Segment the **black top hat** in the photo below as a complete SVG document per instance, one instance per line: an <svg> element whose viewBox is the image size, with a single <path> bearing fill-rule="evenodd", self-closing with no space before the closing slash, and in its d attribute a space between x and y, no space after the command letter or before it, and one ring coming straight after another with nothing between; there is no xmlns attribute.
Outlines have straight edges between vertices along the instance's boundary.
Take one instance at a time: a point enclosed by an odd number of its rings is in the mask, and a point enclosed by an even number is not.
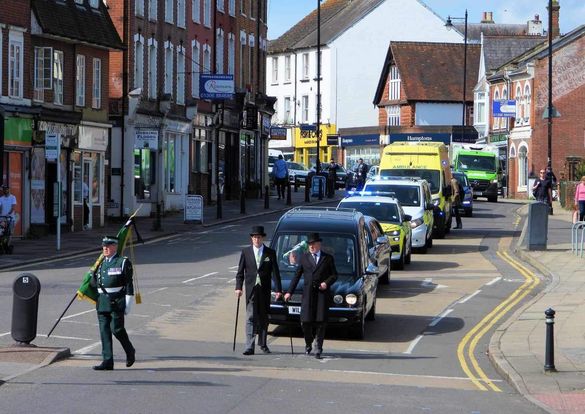
<svg viewBox="0 0 585 414"><path fill-rule="evenodd" d="M251 232L250 231L250 236L259 235L263 237L267 236L266 235L265 231L263 226L253 226Z"/></svg>
<svg viewBox="0 0 585 414"><path fill-rule="evenodd" d="M312 243L317 242L321 242L322 240L320 237L319 233L309 233L307 243L311 244Z"/></svg>
<svg viewBox="0 0 585 414"><path fill-rule="evenodd" d="M118 238L115 236L104 236L104 237L102 240L102 246L114 244L118 244Z"/></svg>

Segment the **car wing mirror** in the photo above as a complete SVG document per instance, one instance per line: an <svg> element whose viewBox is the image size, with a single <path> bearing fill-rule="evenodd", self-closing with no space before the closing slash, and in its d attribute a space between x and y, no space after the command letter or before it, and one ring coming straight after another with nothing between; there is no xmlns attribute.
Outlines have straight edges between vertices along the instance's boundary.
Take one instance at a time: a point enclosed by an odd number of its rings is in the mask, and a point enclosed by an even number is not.
<svg viewBox="0 0 585 414"><path fill-rule="evenodd" d="M410 221L412 220L412 216L410 215L405 214L403 218L405 222L406 221Z"/></svg>
<svg viewBox="0 0 585 414"><path fill-rule="evenodd" d="M388 236L384 235L385 236L381 236L376 239L376 243L379 244L385 244L389 242Z"/></svg>
<svg viewBox="0 0 585 414"><path fill-rule="evenodd" d="M370 263L367 267L365 271L366 275L374 275L378 273L379 271L377 265L377 263Z"/></svg>

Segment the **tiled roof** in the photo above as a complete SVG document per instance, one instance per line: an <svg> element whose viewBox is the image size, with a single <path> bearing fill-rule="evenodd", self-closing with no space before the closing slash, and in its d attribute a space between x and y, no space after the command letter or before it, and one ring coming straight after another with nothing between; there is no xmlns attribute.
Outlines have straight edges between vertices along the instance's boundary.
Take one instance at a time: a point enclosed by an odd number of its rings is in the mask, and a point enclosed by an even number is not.
<svg viewBox="0 0 585 414"><path fill-rule="evenodd" d="M327 44L334 39L386 0L328 0L321 5L321 44ZM315 9L308 15L277 39L269 42L269 53L276 53L291 49L296 49L309 48L317 46L317 10Z"/></svg>
<svg viewBox="0 0 585 414"><path fill-rule="evenodd" d="M374 101L375 105L380 104L390 65L394 61L400 74L404 94L402 98L411 101L450 102L461 101L462 97L464 58L464 44L458 43L404 42L391 42ZM466 91L466 101L473 101L473 88L476 84L479 70L480 45L475 44L467 44Z"/></svg>
<svg viewBox="0 0 585 414"><path fill-rule="evenodd" d="M87 0L82 4L76 4L74 0L49 1L45 0L32 0L32 9L38 23L42 29L43 33L112 49L123 49L123 44L113 24L106 7L100 0L98 9L91 8Z"/></svg>
<svg viewBox="0 0 585 414"><path fill-rule="evenodd" d="M468 23L468 41L475 41L479 42L482 32L484 36L528 36L528 24L512 24L478 23ZM464 34L464 24L457 23L453 25L460 33Z"/></svg>
<svg viewBox="0 0 585 414"><path fill-rule="evenodd" d="M483 46L486 70L486 72L491 72L507 62L546 40L546 37L534 36L515 37L499 36L484 36L483 41Z"/></svg>

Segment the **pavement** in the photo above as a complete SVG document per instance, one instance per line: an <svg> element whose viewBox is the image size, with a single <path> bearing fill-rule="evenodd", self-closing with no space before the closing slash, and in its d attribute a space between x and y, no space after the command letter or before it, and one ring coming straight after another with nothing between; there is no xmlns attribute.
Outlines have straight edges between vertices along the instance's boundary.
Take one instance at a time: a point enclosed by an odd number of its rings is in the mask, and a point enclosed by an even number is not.
<svg viewBox="0 0 585 414"><path fill-rule="evenodd" d="M572 213L556 205L554 216L549 216L548 245L546 251L529 251L519 245L512 247L516 257L547 282L546 288L526 302L505 322L497 328L490 341L489 356L498 370L521 394L548 412L562 414L584 413L585 402L585 259L571 253L571 237ZM264 199L247 199L245 207L246 213L242 214L239 200L223 201L222 218L217 218L216 206L204 206L202 224L184 224L182 213L167 214L162 219L162 230L153 230L154 217L138 217L137 224L144 241L159 239L187 231L193 231L253 217L258 217L305 204L303 187L296 193L291 191L291 206L271 195L269 202L269 209L265 209ZM122 223L114 221L101 228L62 235L61 249L57 252L55 235L33 240L14 240L14 254L0 256L0 270L93 251L99 254L101 237L106 234L115 234ZM68 356L69 349L12 347L0 349L0 383ZM544 311L551 307L556 311L554 328L555 348L555 372L544 372L546 327ZM311 196L311 205L332 201L326 198L321 201ZM521 215L527 216L528 209L526 204L517 211ZM341 198L342 192L338 191L333 201Z"/></svg>

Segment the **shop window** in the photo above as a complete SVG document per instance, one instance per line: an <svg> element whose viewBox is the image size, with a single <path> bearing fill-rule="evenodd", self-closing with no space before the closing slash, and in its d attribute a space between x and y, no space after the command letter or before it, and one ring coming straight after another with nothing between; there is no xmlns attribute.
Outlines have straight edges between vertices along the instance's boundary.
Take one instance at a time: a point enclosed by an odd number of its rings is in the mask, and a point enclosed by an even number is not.
<svg viewBox="0 0 585 414"><path fill-rule="evenodd" d="M164 189L168 192L177 192L176 184L177 186L176 161L176 155L177 135L170 133L165 134L164 150L163 148L164 176Z"/></svg>
<svg viewBox="0 0 585 414"><path fill-rule="evenodd" d="M527 147L523 146L518 150L518 184L519 190L525 191L527 187L528 179L528 164L527 151Z"/></svg>
<svg viewBox="0 0 585 414"><path fill-rule="evenodd" d="M156 152L147 148L145 149L134 149L134 170L135 192L135 196L140 200L150 200L156 174L155 168L155 160Z"/></svg>

